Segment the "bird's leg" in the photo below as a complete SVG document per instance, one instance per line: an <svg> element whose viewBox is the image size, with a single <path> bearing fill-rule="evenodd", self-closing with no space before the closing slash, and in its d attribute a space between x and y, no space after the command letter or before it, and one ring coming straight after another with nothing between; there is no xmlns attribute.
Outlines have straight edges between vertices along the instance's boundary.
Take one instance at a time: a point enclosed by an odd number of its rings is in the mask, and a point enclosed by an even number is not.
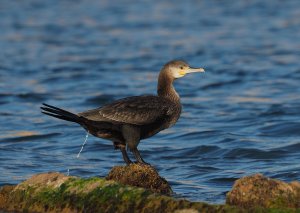
<svg viewBox="0 0 300 213"><path fill-rule="evenodd" d="M127 165L132 164L132 162L129 158L127 153L125 145L118 142L113 142L114 144L114 148L116 149L120 149L122 153L123 158L125 162Z"/></svg>
<svg viewBox="0 0 300 213"><path fill-rule="evenodd" d="M122 128L123 137L125 138L127 146L132 152L138 163L145 164L149 164L145 162L141 156L137 148L138 145L140 141L140 128L136 127L138 126L128 125L123 125Z"/></svg>
<svg viewBox="0 0 300 213"><path fill-rule="evenodd" d="M136 159L138 163L147 165L151 165L150 164L144 161L140 154L140 153L136 147L131 150Z"/></svg>
<svg viewBox="0 0 300 213"><path fill-rule="evenodd" d="M122 153L123 158L125 162L127 165L132 164L132 162L129 158L127 153L126 150L125 146L121 146L120 149Z"/></svg>

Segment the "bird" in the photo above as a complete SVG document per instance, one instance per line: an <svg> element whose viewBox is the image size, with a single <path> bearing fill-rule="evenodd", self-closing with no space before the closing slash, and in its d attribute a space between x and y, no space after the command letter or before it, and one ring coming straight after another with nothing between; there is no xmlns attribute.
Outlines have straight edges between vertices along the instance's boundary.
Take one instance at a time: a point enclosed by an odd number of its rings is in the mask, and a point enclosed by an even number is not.
<svg viewBox="0 0 300 213"><path fill-rule="evenodd" d="M157 95L146 95L126 97L100 107L82 112L76 114L60 108L44 103L41 107L41 112L49 116L76 123L82 126L87 132L96 137L112 141L115 149L120 149L124 162L128 165L133 163L128 156L127 150L131 151L136 161L135 163L150 165L142 157L137 147L141 140L151 137L163 130L169 128L175 124L179 118L182 110L182 106L180 101L180 97L173 86L174 81L185 76L186 74L198 72L205 72L203 68L194 68L184 61L180 60L174 60L165 64L160 71L158 76L157 91Z"/></svg>

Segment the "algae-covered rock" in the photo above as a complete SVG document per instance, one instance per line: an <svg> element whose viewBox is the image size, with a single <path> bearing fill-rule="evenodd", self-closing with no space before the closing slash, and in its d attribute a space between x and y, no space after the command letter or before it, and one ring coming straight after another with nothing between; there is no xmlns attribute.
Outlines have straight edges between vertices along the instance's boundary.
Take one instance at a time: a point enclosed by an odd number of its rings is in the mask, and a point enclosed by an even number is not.
<svg viewBox="0 0 300 213"><path fill-rule="evenodd" d="M227 194L226 203L230 205L235 205L247 208L248 207L258 206L270 208L300 208L300 182L295 181L291 183L286 183L282 181L268 178L260 174L256 174L256 175L245 177L238 180L235 183L232 190Z"/></svg>
<svg viewBox="0 0 300 213"><path fill-rule="evenodd" d="M214 205L201 202L192 202L182 199L177 199L167 196L154 193L146 189L124 185L117 182L96 177L85 179L75 177L71 177L58 173L48 173L35 175L31 178L15 186L4 186L0 188L0 212L4 211L15 212L74 212L78 213L82 212L91 213L103 212L112 213L116 212L121 213L133 212L142 213L179 213L214 212L231 213L237 212L241 213L246 212L297 212L297 209L270 209L261 207L261 202L247 204L244 208L236 206L224 205ZM291 187L299 187L299 182L294 182Z"/></svg>
<svg viewBox="0 0 300 213"><path fill-rule="evenodd" d="M159 212L175 212L176 210L187 209L202 212L215 212L220 209L229 209L231 207L215 206L199 202L195 203L184 200L177 200L171 197L155 194L146 189L129 186L124 185L111 180L105 180L97 177L84 179L73 177L69 177L59 173L47 173L45 174L38 174L16 186L7 186L0 188L0 209L7 211L17 212L94 212L146 212L152 213Z"/></svg>
<svg viewBox="0 0 300 213"><path fill-rule="evenodd" d="M133 186L141 187L149 190L153 192L170 195L172 192L172 190L170 186L167 181L163 178L159 176L158 172L152 166L148 165L134 164L129 164L131 165L123 166L116 166L111 170L106 178L108 180L114 180L120 183Z"/></svg>

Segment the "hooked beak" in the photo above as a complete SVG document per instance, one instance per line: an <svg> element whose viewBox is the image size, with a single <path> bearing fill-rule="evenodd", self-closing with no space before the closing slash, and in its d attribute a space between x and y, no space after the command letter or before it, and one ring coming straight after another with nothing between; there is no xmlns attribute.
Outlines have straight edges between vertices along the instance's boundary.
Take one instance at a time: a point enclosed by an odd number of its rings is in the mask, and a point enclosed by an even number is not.
<svg viewBox="0 0 300 213"><path fill-rule="evenodd" d="M187 71L185 72L188 73L200 72L204 72L206 71L202 68L195 68L189 67Z"/></svg>

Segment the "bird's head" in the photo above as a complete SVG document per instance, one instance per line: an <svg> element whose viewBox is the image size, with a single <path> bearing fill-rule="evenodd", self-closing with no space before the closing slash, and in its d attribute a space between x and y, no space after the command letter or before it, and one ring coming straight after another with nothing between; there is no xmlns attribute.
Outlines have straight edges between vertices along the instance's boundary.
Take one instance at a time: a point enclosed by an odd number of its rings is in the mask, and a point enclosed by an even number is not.
<svg viewBox="0 0 300 213"><path fill-rule="evenodd" d="M183 61L175 60L176 61L171 61L167 63L164 67L164 68L168 73L168 75L170 75L175 79L181 78L182 77L189 73L200 72L205 72L203 68L194 68L190 67L187 63Z"/></svg>

